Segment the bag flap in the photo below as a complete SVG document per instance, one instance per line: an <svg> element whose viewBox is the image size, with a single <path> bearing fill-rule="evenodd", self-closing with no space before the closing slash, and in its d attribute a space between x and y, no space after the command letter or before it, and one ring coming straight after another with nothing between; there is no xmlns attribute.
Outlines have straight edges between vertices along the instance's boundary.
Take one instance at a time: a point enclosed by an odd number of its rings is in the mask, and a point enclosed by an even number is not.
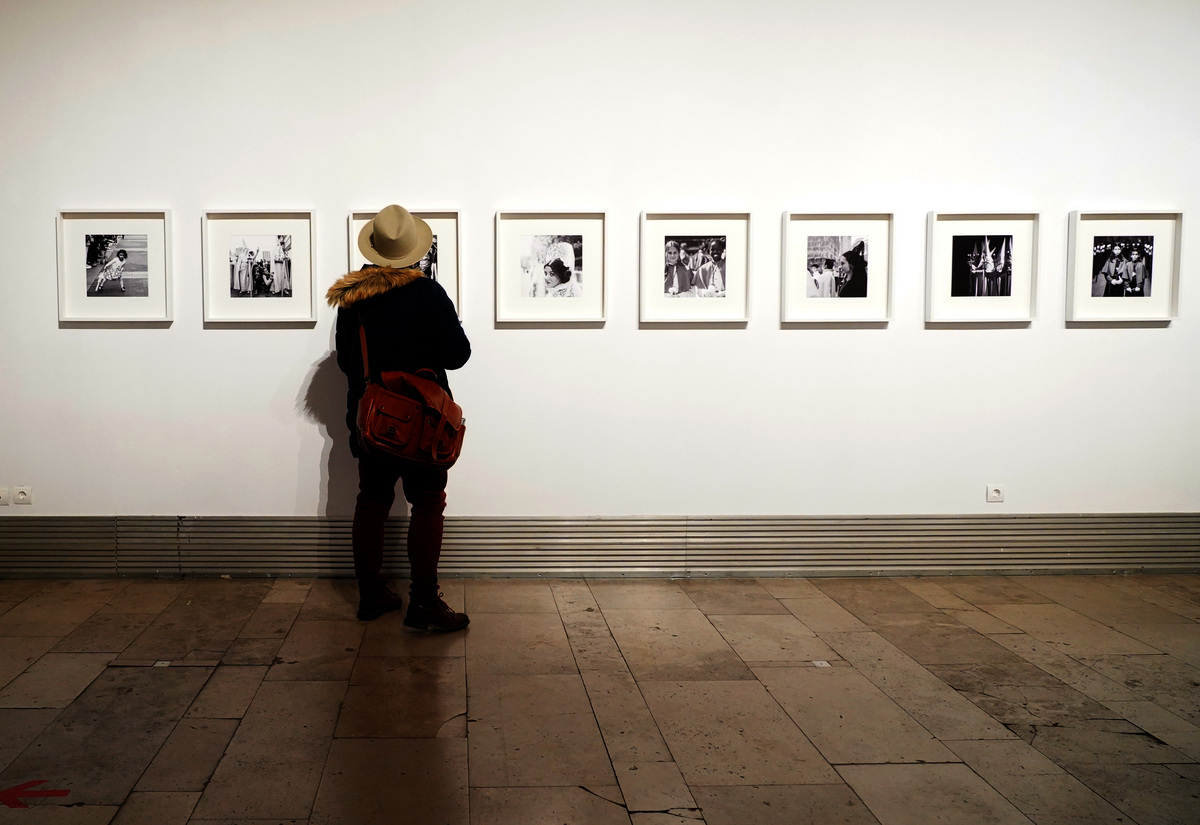
<svg viewBox="0 0 1200 825"><path fill-rule="evenodd" d="M421 376L401 371L384 371L380 377L382 385L390 391L416 399L426 407L436 411L445 417L452 428L457 429L462 425L462 409L449 395L439 383Z"/></svg>

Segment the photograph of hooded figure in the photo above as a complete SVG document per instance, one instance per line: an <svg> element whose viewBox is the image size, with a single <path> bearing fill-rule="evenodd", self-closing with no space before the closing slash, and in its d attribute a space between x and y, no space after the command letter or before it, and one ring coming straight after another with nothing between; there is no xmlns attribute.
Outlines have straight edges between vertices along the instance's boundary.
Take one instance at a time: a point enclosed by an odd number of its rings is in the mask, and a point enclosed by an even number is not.
<svg viewBox="0 0 1200 825"><path fill-rule="evenodd" d="M955 235L952 242L951 297L1006 297L1012 294L1013 235Z"/></svg>
<svg viewBox="0 0 1200 825"><path fill-rule="evenodd" d="M868 281L867 238L858 236L809 236L807 250L808 283L806 293L808 297L866 297Z"/></svg>

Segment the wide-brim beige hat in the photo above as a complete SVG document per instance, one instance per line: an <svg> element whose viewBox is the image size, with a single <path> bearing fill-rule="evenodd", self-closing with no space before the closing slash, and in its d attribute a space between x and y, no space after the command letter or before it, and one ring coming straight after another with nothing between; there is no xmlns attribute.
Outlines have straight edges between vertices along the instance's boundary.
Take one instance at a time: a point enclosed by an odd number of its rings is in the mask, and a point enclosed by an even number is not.
<svg viewBox="0 0 1200 825"><path fill-rule="evenodd" d="M368 261L383 266L406 267L420 260L431 247L433 239L432 229L425 221L414 216L404 207L394 204L386 207L365 224L358 237L358 247Z"/></svg>

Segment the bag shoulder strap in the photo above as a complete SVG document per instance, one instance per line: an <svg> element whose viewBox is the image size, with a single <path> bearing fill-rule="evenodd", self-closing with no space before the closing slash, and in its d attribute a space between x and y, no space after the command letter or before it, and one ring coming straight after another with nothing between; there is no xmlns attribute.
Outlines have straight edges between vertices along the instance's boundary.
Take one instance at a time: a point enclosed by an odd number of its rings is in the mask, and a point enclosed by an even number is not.
<svg viewBox="0 0 1200 825"><path fill-rule="evenodd" d="M364 379L369 383L370 381L368 359L367 339L365 327L360 320L359 330L360 348L362 356Z"/></svg>

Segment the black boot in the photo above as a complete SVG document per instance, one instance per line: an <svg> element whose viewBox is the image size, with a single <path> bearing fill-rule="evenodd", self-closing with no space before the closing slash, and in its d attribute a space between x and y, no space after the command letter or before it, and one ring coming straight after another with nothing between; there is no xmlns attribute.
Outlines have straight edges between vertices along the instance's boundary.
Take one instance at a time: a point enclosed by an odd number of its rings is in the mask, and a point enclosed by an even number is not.
<svg viewBox="0 0 1200 825"><path fill-rule="evenodd" d="M379 579L365 580L359 579L360 602L357 613L357 619L365 621L373 620L386 613L402 609L403 601L401 597L389 588L381 576Z"/></svg>
<svg viewBox="0 0 1200 825"><path fill-rule="evenodd" d="M404 626L414 629L435 632L455 632L467 627L470 620L466 614L453 611L442 599L440 592L437 596L417 598L410 596L410 604L404 620Z"/></svg>

